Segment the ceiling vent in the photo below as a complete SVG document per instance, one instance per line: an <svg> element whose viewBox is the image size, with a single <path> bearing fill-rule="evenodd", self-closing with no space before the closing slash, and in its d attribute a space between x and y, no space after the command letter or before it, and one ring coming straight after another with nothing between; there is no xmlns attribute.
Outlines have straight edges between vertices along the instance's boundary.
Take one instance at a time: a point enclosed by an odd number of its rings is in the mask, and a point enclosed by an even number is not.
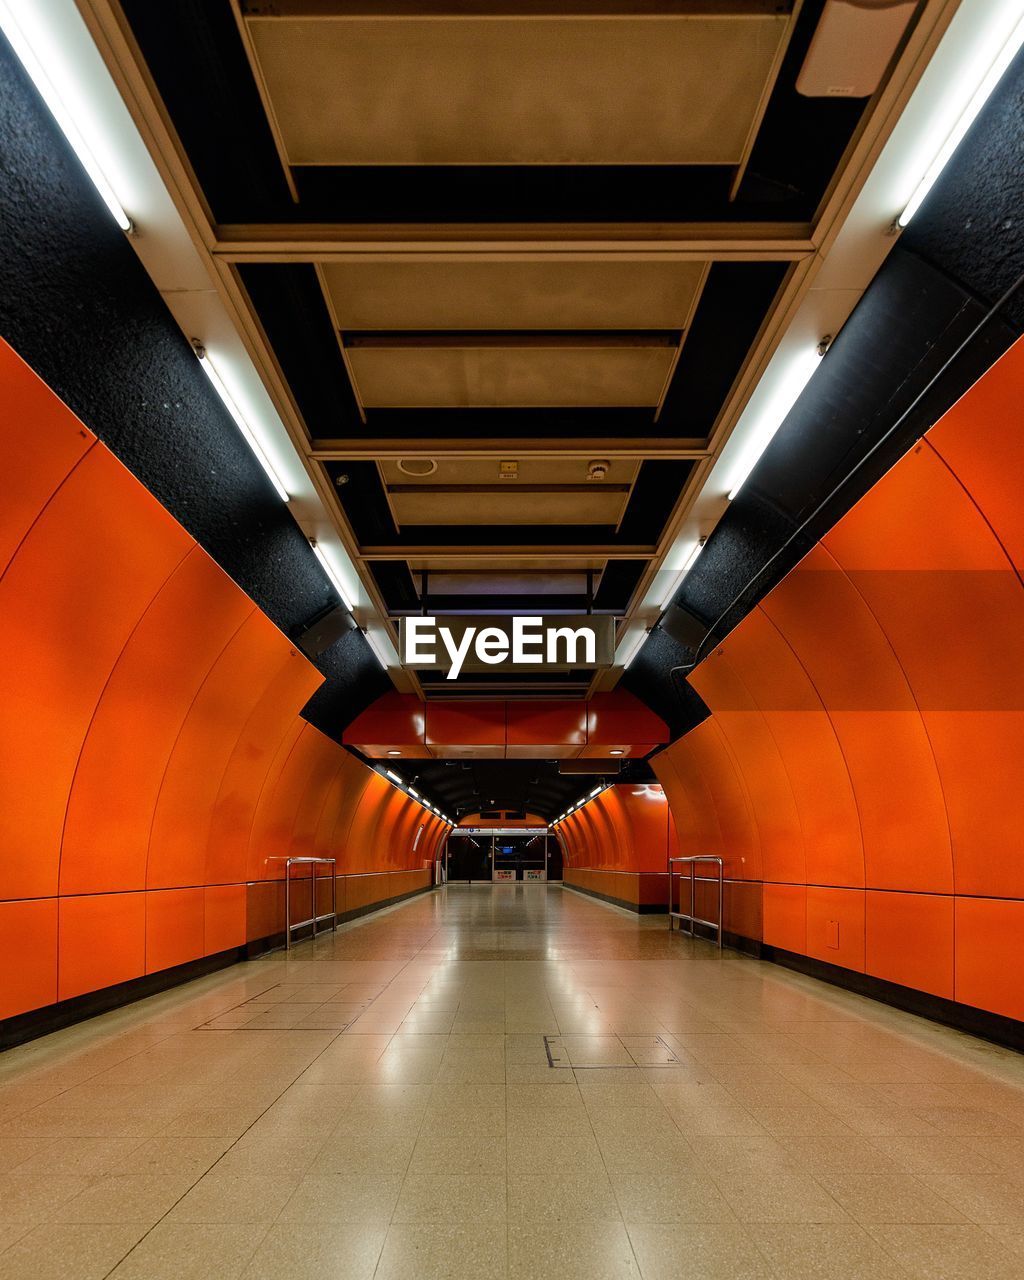
<svg viewBox="0 0 1024 1280"><path fill-rule="evenodd" d="M827 0L796 83L797 91L806 97L864 98L871 96L879 86L917 6L917 0Z"/></svg>

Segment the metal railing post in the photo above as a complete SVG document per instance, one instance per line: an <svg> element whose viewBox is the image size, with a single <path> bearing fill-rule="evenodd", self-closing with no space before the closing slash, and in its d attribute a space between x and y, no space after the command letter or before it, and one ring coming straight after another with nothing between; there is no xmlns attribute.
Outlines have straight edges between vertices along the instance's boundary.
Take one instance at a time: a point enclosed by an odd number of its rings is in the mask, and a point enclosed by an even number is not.
<svg viewBox="0 0 1024 1280"><path fill-rule="evenodd" d="M310 925L312 939L316 940L318 924L331 919L332 931L336 932L338 920L337 905L337 882L336 859L324 857L290 857L285 859L285 950L290 950L292 946L292 934L297 929ZM310 865L311 901L311 913L309 918L298 922L291 922L291 869L293 865ZM317 888L317 868L320 864L331 867L332 892L331 899L331 911L321 916L318 912L316 896Z"/></svg>
<svg viewBox="0 0 1024 1280"><path fill-rule="evenodd" d="M724 861L721 857L708 855L668 858L668 900L669 930L673 930L673 920L680 920L680 930L687 924L690 937L696 937L695 928L699 924L715 930L718 949L723 948L724 918ZM717 921L707 920L696 915L696 883L708 882L696 875L698 863L715 865L717 875ZM679 911L674 910L673 870L674 864L687 864L689 869L690 891L689 913L682 910L682 884L679 891Z"/></svg>

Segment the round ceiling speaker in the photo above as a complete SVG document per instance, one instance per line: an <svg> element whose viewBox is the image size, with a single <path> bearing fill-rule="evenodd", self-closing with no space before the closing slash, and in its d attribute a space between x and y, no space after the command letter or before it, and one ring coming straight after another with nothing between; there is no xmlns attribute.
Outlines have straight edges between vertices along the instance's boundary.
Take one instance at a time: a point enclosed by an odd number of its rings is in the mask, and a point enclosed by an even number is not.
<svg viewBox="0 0 1024 1280"><path fill-rule="evenodd" d="M399 471L408 476L418 478L426 477L436 473L438 466L437 460L431 458L403 458L398 460L397 464Z"/></svg>

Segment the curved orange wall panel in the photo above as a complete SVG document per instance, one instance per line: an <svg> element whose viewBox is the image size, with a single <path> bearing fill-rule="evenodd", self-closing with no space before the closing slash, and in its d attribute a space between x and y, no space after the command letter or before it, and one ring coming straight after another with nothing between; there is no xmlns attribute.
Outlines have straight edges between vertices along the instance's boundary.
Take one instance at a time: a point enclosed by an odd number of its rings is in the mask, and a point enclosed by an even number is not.
<svg viewBox="0 0 1024 1280"><path fill-rule="evenodd" d="M58 398L48 393L36 376L8 345L0 340L0 386L3 392L3 412L0 416L0 455L3 459L5 476L3 498L0 504L0 576L4 572L20 543L53 494L95 441L95 437Z"/></svg>
<svg viewBox="0 0 1024 1280"><path fill-rule="evenodd" d="M869 891L866 896L865 947L865 972L896 983L950 999L954 999L954 901L950 895ZM907 946L908 939L913 939L914 946Z"/></svg>
<svg viewBox="0 0 1024 1280"><path fill-rule="evenodd" d="M252 670L243 659L246 642L246 615L238 601L235 609L215 612L219 649L209 663L174 742L160 787L153 816L147 867L147 888L189 886L203 883L207 872L207 844L212 811L226 763L249 707Z"/></svg>
<svg viewBox="0 0 1024 1280"><path fill-rule="evenodd" d="M604 790L554 828L563 851L563 877L565 884L585 889L639 908L663 904L667 898L667 859L678 850L664 790L660 785L617 784Z"/></svg>
<svg viewBox="0 0 1024 1280"><path fill-rule="evenodd" d="M205 914L204 887L154 891L146 894L146 973L152 973L200 958L205 954Z"/></svg>
<svg viewBox="0 0 1024 1280"><path fill-rule="evenodd" d="M121 652L96 707L77 764L65 821L60 871L60 893L93 893L145 887L147 853L157 796L177 736L202 679L221 644L215 625L207 632L206 607L224 575L199 548L193 547L154 597ZM138 750L139 741L147 742L148 750Z"/></svg>
<svg viewBox="0 0 1024 1280"><path fill-rule="evenodd" d="M249 854L250 838L260 800L269 777L283 749L283 743L297 732L295 709L305 703L322 681L320 674L296 651L288 649L287 654L268 668L264 686L240 732L224 770L212 810L207 856L208 865L225 865L236 869L234 879L257 879L250 869Z"/></svg>
<svg viewBox="0 0 1024 1280"><path fill-rule="evenodd" d="M0 1019L11 1017L53 1002L57 999L58 938L57 899L0 902Z"/></svg>
<svg viewBox="0 0 1024 1280"><path fill-rule="evenodd" d="M1021 980L1021 954L1024 935L1024 902L981 898L957 898L955 905L955 990L956 1000L1020 1020L1024 1019L1024 984Z"/></svg>
<svg viewBox="0 0 1024 1280"><path fill-rule="evenodd" d="M20 546L0 584L0 760L6 795L0 810L0 879L7 897L51 896L57 892L60 844L71 781L92 715L124 645L151 600L190 547L188 536L107 451L96 445L46 506Z"/></svg>
<svg viewBox="0 0 1024 1280"><path fill-rule="evenodd" d="M323 677L142 486L1 342L0 387L6 410L0 425L0 464L9 482L0 511L0 760L5 802L0 807L0 1019L234 949L283 929L280 855L317 853L338 857L340 909L344 910L344 871L366 871L355 896L363 906L427 886L429 861L446 828L430 813L300 718L300 711ZM367 793L373 800L358 842L348 841L352 816ZM272 879L256 898L251 880Z"/></svg>
<svg viewBox="0 0 1024 1280"><path fill-rule="evenodd" d="M139 977L146 972L146 895L143 891L65 897L59 901L59 999L66 999Z"/></svg>
<svg viewBox="0 0 1024 1280"><path fill-rule="evenodd" d="M683 852L721 852L732 869L751 846L736 800L740 780L762 849L763 941L772 946L1007 1016L1024 1019L1019 957L1024 946L1024 861L1018 855L1024 822L1024 792L1018 777L1024 746L1024 595L1018 571L1024 558L1024 517L1015 486L1024 464L1019 405L1024 401L1024 342L1018 342L830 532L694 672L691 679L713 716L652 760L671 803Z"/></svg>

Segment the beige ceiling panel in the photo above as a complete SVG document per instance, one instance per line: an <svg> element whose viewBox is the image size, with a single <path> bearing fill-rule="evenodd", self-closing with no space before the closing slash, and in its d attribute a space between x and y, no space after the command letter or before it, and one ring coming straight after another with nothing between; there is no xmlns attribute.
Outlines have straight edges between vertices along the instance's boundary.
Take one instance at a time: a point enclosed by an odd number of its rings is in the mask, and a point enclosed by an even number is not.
<svg viewBox="0 0 1024 1280"><path fill-rule="evenodd" d="M287 157L290 164L738 164L788 22L788 16L762 13L609 18L247 18L248 28Z"/></svg>
<svg viewBox="0 0 1024 1280"><path fill-rule="evenodd" d="M556 493L516 492L509 488L439 494L426 487L423 493L405 492L391 495L392 507L401 526L416 525L615 525L620 520L628 494L616 491L603 491L597 486L587 492Z"/></svg>
<svg viewBox="0 0 1024 1280"><path fill-rule="evenodd" d="M598 573L604 568L607 562L604 558L588 556L584 550L579 556L554 558L550 560L522 555L510 555L506 564L502 564L502 569L518 570L539 573L570 573L591 569ZM464 557L438 556L417 557L408 560L410 571L418 573L425 568L433 574L447 570L461 572L477 568L482 574L494 573L494 564L492 560L474 559L471 554Z"/></svg>
<svg viewBox="0 0 1024 1280"><path fill-rule="evenodd" d="M668 346L631 348L619 346L599 349L545 348L391 348L361 347L349 349L348 356L361 403L368 408L485 407L599 407L653 406L658 403L676 352Z"/></svg>
<svg viewBox="0 0 1024 1280"><path fill-rule="evenodd" d="M517 462L517 480L501 481L511 487L527 484L574 484L589 483L599 488L602 484L632 484L639 466L638 460L629 458L602 459L600 445L595 443L593 459L604 461L608 468L603 480L587 481L588 460L583 458L539 457L517 458L514 442L510 442L505 459ZM384 481L388 486L413 484L420 485L491 485L500 480L500 458L442 458L437 460L437 469L429 476L411 475L401 469L399 459L383 459L379 464ZM420 459L407 461L411 470Z"/></svg>
<svg viewBox="0 0 1024 1280"><path fill-rule="evenodd" d="M428 588L430 595L456 595L460 596L499 595L513 596L530 595L562 595L585 594L587 587L586 573L536 573L506 572L457 573L441 572L429 574Z"/></svg>
<svg viewBox="0 0 1024 1280"><path fill-rule="evenodd" d="M392 263L326 263L321 270L341 330L523 330L680 329L686 326L705 265L698 262L536 262Z"/></svg>

